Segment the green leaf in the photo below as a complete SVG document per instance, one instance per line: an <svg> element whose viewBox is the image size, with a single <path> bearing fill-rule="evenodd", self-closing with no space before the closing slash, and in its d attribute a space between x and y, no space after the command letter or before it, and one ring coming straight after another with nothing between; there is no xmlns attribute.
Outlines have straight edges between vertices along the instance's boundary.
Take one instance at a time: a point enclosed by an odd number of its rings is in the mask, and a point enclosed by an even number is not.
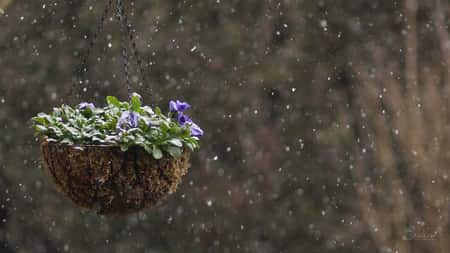
<svg viewBox="0 0 450 253"><path fill-rule="evenodd" d="M191 151L195 151L195 148L193 144L191 143L186 143L186 145Z"/></svg>
<svg viewBox="0 0 450 253"><path fill-rule="evenodd" d="M182 141L179 139L173 139L169 140L169 143L177 147L182 147L183 145Z"/></svg>
<svg viewBox="0 0 450 253"><path fill-rule="evenodd" d="M66 131L69 133L71 134L69 135L75 136L80 134L80 133L76 128L69 126L64 126Z"/></svg>
<svg viewBox="0 0 450 253"><path fill-rule="evenodd" d="M143 112L145 112L149 115L153 115L154 113L154 111L148 106L144 106L141 108Z"/></svg>
<svg viewBox="0 0 450 253"><path fill-rule="evenodd" d="M163 157L163 153L162 153L161 149L157 148L159 147L153 146L152 153L153 158L158 160L162 158Z"/></svg>
<svg viewBox="0 0 450 253"><path fill-rule="evenodd" d="M67 138L64 139L59 142L63 144L73 145L75 143L73 141Z"/></svg>
<svg viewBox="0 0 450 253"><path fill-rule="evenodd" d="M127 102L122 102L120 103L121 109L127 110L130 110L130 104Z"/></svg>
<svg viewBox="0 0 450 253"><path fill-rule="evenodd" d="M139 94L135 93L133 93L131 99L131 109L136 112L140 111L141 107L141 96Z"/></svg>
<svg viewBox="0 0 450 253"><path fill-rule="evenodd" d="M121 102L114 96L107 96L106 100L107 100L108 105L113 106L117 108L120 108L121 106Z"/></svg>
<svg viewBox="0 0 450 253"><path fill-rule="evenodd" d="M33 117L32 120L34 123L38 123L44 125L46 125L52 121L51 116L43 113L39 113L37 117Z"/></svg>
<svg viewBox="0 0 450 253"><path fill-rule="evenodd" d="M95 142L103 143L106 141L102 138L100 138L95 136L91 138L93 139L92 140Z"/></svg>
<svg viewBox="0 0 450 253"><path fill-rule="evenodd" d="M181 155L181 148L178 147L174 147L172 146L167 148L167 152L172 156L176 158L179 158Z"/></svg>
<svg viewBox="0 0 450 253"><path fill-rule="evenodd" d="M161 116L162 115L161 110L157 105L154 110L156 115Z"/></svg>
<svg viewBox="0 0 450 253"><path fill-rule="evenodd" d="M122 151L124 152L127 151L129 147L128 146L127 144L124 144L120 145L121 152Z"/></svg>
<svg viewBox="0 0 450 253"><path fill-rule="evenodd" d="M34 127L36 131L41 132L46 132L48 130L47 127L40 125L35 125Z"/></svg>
<svg viewBox="0 0 450 253"><path fill-rule="evenodd" d="M56 126L51 126L47 129L53 132L56 136L61 137L63 136L63 134L61 130L61 129Z"/></svg>
<svg viewBox="0 0 450 253"><path fill-rule="evenodd" d="M171 128L170 127L166 122L162 121L160 123L160 127L162 131L167 132L169 132Z"/></svg>
<svg viewBox="0 0 450 253"><path fill-rule="evenodd" d="M149 145L144 144L143 146L147 153L152 154L153 152L152 147Z"/></svg>

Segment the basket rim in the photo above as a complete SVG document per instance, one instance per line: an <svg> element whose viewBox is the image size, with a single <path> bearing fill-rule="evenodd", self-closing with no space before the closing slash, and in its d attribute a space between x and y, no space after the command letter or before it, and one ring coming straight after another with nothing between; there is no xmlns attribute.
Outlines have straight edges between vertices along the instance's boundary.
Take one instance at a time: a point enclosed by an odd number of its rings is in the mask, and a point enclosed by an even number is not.
<svg viewBox="0 0 450 253"><path fill-rule="evenodd" d="M90 147L107 148L121 148L117 145L98 144L73 144L61 143L57 141L49 141L48 138L43 138L41 141L41 143L45 143L53 145L65 146L70 147Z"/></svg>
<svg viewBox="0 0 450 253"><path fill-rule="evenodd" d="M49 141L47 137L46 139L45 137L40 140L41 144L52 145L62 146L76 149L77 148L81 148L81 149L85 148L112 149L117 149L123 152L120 148L120 146L118 145L95 144L70 144L62 143L55 141ZM130 146L128 150L144 149L143 147L137 146ZM183 153L188 152L190 153L188 149L183 147L182 152Z"/></svg>

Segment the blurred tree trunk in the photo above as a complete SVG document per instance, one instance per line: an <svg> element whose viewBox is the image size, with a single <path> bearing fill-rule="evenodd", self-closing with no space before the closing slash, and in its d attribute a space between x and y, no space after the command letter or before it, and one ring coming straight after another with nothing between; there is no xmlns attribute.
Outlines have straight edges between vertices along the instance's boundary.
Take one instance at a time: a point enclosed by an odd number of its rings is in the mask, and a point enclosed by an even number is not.
<svg viewBox="0 0 450 253"><path fill-rule="evenodd" d="M11 2L12 4L12 0L0 0L0 9L5 10L10 4Z"/></svg>

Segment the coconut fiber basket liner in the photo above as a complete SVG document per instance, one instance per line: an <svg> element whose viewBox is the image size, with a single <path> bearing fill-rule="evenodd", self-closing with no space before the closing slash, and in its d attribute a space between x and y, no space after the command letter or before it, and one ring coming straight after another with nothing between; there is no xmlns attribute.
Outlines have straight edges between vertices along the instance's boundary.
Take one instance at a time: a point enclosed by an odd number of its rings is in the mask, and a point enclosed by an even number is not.
<svg viewBox="0 0 450 253"><path fill-rule="evenodd" d="M100 214L125 214L138 211L156 204L171 193L175 192L183 177L188 172L190 152L185 150L180 158L164 157L159 160L155 159L142 148L134 147L125 152L121 151L119 147L94 145L68 145L42 140L41 148L45 171L51 176L59 191L71 199L77 206L95 211Z"/></svg>

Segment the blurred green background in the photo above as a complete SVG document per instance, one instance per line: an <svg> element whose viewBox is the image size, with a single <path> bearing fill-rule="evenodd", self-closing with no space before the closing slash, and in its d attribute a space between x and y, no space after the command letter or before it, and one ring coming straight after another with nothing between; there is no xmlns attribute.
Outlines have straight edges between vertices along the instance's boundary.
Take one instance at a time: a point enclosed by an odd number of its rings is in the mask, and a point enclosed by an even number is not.
<svg viewBox="0 0 450 253"><path fill-rule="evenodd" d="M140 84L138 68L133 66L133 90L142 94L146 103L160 106L167 111L169 99L185 100L193 105L192 115L205 131L201 150L193 156L192 167L179 190L158 207L125 217L101 217L78 209L55 190L40 168L38 144L29 125L29 117L63 103L72 103L67 94L73 81L80 77L75 71L88 47L89 39L106 2L102 0L0 0L0 252L308 252L371 253L450 252L449 227L450 188L448 165L450 161L449 115L450 77L449 1L443 0L401 0L397 1L367 0L280 0L126 1L126 6L137 33L137 46L144 61L147 82ZM126 98L120 55L120 32L114 15L110 15L89 60L88 84L80 100L103 104L106 94Z"/></svg>

